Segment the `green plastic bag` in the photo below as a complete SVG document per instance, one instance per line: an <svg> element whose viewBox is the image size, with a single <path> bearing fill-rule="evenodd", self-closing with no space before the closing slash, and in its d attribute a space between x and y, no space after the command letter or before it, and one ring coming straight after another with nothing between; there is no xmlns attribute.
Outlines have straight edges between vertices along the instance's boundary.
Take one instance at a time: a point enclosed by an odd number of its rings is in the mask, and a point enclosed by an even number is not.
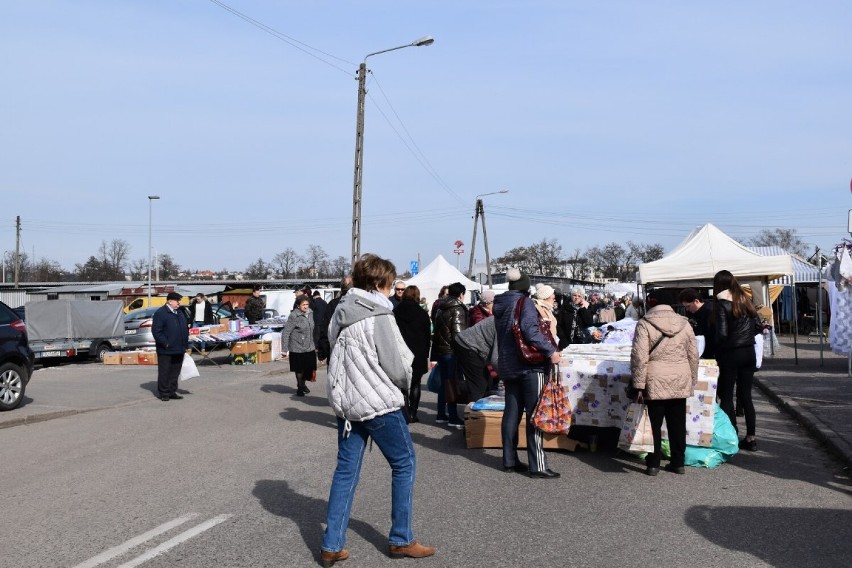
<svg viewBox="0 0 852 568"><path fill-rule="evenodd" d="M737 433L727 415L714 403L714 431L710 447L702 447L687 445L685 455L685 466L715 468L725 462L739 451Z"/></svg>

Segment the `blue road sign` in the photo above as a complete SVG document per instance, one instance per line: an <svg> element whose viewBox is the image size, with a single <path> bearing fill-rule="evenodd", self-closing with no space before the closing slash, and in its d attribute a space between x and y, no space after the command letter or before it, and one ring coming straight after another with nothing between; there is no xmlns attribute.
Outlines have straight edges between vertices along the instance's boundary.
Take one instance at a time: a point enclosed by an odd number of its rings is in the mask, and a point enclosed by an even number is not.
<svg viewBox="0 0 852 568"><path fill-rule="evenodd" d="M419 265L418 261L414 260L413 260L411 261L410 262L410 272L412 276L417 275L419 270Z"/></svg>

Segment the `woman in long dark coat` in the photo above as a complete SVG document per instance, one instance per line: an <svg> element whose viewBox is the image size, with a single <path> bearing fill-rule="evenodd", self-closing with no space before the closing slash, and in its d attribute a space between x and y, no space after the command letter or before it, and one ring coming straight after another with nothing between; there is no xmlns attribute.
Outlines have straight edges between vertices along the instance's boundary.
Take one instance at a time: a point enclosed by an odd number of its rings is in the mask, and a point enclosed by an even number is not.
<svg viewBox="0 0 852 568"><path fill-rule="evenodd" d="M420 292L417 286L407 286L397 307L393 310L397 325L406 344L415 356L412 365L412 378L409 392L405 393L407 402L407 415L409 422L419 422L417 415L421 394L421 379L428 369L428 363L431 335L430 328L431 324L429 316L420 305Z"/></svg>

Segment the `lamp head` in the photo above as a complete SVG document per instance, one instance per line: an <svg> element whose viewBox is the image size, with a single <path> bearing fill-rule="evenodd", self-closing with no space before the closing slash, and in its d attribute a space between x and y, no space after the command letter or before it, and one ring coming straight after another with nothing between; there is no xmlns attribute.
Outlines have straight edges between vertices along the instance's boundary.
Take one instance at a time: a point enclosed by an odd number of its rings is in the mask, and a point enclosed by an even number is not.
<svg viewBox="0 0 852 568"><path fill-rule="evenodd" d="M414 46L428 46L434 43L434 38L428 35L414 41L411 45Z"/></svg>
<svg viewBox="0 0 852 568"><path fill-rule="evenodd" d="M149 195L148 198L150 200L157 200L161 198L157 195Z"/></svg>

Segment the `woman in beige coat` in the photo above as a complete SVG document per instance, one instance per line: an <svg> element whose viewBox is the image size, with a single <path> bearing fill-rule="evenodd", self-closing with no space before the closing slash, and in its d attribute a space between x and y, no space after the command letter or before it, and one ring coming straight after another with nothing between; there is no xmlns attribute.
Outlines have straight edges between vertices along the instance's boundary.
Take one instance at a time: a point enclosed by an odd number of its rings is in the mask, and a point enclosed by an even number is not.
<svg viewBox="0 0 852 568"><path fill-rule="evenodd" d="M557 335L557 322L556 317L553 311L556 304L555 290L550 285L543 285L537 290L533 296L534 303L540 319L548 323L554 341L558 343L559 339Z"/></svg>
<svg viewBox="0 0 852 568"><path fill-rule="evenodd" d="M646 474L653 476L659 473L661 454L661 428L664 418L667 425L671 454L671 460L665 469L683 475L686 444L686 399L691 396L697 379L698 355L695 336L687 319L675 313L669 305L659 304L659 292L651 291L647 297L648 313L637 323L631 354L632 385L639 390L637 402L644 402L647 406L654 442L654 451L646 457Z"/></svg>

